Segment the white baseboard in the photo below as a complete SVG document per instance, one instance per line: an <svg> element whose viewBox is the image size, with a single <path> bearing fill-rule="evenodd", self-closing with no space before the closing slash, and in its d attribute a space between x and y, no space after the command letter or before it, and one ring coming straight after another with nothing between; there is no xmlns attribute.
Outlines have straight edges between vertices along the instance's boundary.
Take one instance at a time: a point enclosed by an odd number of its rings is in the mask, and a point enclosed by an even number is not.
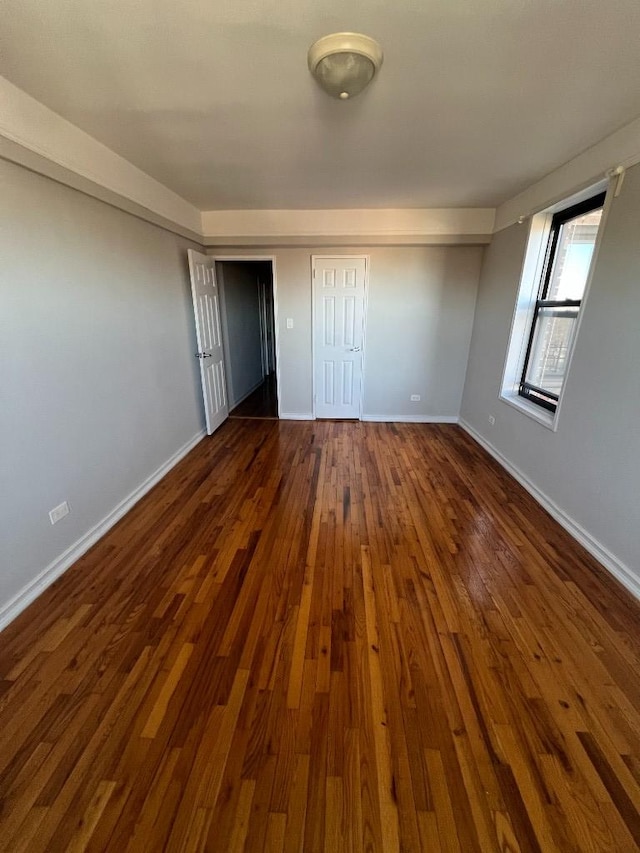
<svg viewBox="0 0 640 853"><path fill-rule="evenodd" d="M360 420L364 422L398 423L402 422L411 423L443 423L454 424L459 422L458 416L422 415L387 415L363 414ZM312 413L280 413L279 418L283 420L313 420L315 419Z"/></svg>
<svg viewBox="0 0 640 853"><path fill-rule="evenodd" d="M460 426L524 487L541 506L574 538L622 584L638 599L640 599L640 579L618 558L584 528L559 507L556 503L531 482L527 476L517 468L499 451L483 437L464 419L459 419Z"/></svg>
<svg viewBox="0 0 640 853"><path fill-rule="evenodd" d="M202 430L188 441L131 493L125 498L102 520L95 525L52 562L5 604L0 605L0 631L12 621L50 585L59 577L112 527L154 486L183 458L187 455L200 440L205 436L206 432Z"/></svg>
<svg viewBox="0 0 640 853"><path fill-rule="evenodd" d="M289 413L281 412L278 417L282 420L297 420L301 421L314 420L314 417L312 413Z"/></svg>
<svg viewBox="0 0 640 853"><path fill-rule="evenodd" d="M368 422L407 423L431 423L435 424L442 423L458 423L459 419L458 416L424 415L389 415L363 414L361 420Z"/></svg>

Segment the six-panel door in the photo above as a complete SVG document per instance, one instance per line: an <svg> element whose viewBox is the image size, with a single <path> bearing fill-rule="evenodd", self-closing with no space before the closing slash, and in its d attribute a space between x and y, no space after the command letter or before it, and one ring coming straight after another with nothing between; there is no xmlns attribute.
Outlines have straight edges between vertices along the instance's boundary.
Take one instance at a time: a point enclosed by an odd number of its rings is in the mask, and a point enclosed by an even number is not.
<svg viewBox="0 0 640 853"><path fill-rule="evenodd" d="M365 272L366 262L364 258L347 257L314 258L313 292L314 312L313 349L314 375L315 416L322 418L360 418L361 411Z"/></svg>
<svg viewBox="0 0 640 853"><path fill-rule="evenodd" d="M215 261L210 257L188 250L198 350L195 356L199 358L207 429L208 434L212 434L228 417L228 408L221 333L220 310L217 282L215 276Z"/></svg>

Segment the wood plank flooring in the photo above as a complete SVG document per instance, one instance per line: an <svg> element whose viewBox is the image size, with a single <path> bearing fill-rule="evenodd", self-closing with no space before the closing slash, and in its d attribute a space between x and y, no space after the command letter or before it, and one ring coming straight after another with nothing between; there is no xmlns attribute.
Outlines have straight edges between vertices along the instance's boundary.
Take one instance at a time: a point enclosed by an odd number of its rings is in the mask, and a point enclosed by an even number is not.
<svg viewBox="0 0 640 853"><path fill-rule="evenodd" d="M276 375L274 371L266 377L260 386L230 412L229 418L237 418L278 419L277 382Z"/></svg>
<svg viewBox="0 0 640 853"><path fill-rule="evenodd" d="M0 635L0 849L7 851L463 851L633 851L640 845L640 607L457 426L233 421L202 443L61 579Z"/></svg>

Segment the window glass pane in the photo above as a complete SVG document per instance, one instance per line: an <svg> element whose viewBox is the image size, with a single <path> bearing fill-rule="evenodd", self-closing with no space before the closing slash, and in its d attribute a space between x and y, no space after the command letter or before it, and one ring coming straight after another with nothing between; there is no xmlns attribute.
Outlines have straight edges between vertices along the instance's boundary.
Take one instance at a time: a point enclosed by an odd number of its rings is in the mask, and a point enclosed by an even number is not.
<svg viewBox="0 0 640 853"><path fill-rule="evenodd" d="M602 207L577 217L561 225L548 289L544 298L551 300L582 299L602 212Z"/></svg>
<svg viewBox="0 0 640 853"><path fill-rule="evenodd" d="M559 308L540 308L532 344L525 381L558 395L559 395L564 377L578 313L578 307Z"/></svg>

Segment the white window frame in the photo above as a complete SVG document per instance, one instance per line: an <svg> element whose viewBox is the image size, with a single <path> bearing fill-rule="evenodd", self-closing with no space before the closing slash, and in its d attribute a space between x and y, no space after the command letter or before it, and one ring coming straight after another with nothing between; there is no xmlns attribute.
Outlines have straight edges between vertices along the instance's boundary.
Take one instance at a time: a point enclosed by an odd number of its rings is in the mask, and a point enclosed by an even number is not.
<svg viewBox="0 0 640 853"><path fill-rule="evenodd" d="M501 401L511 406L554 432L558 429L559 419L584 311L588 297L612 195L608 181L604 180L549 207L531 216L524 261L510 331L502 379L498 396ZM574 333L567 359L567 366L555 413L547 410L521 396L519 390L536 302L544 269L545 256L554 214L581 202L606 190L602 217L597 235Z"/></svg>

